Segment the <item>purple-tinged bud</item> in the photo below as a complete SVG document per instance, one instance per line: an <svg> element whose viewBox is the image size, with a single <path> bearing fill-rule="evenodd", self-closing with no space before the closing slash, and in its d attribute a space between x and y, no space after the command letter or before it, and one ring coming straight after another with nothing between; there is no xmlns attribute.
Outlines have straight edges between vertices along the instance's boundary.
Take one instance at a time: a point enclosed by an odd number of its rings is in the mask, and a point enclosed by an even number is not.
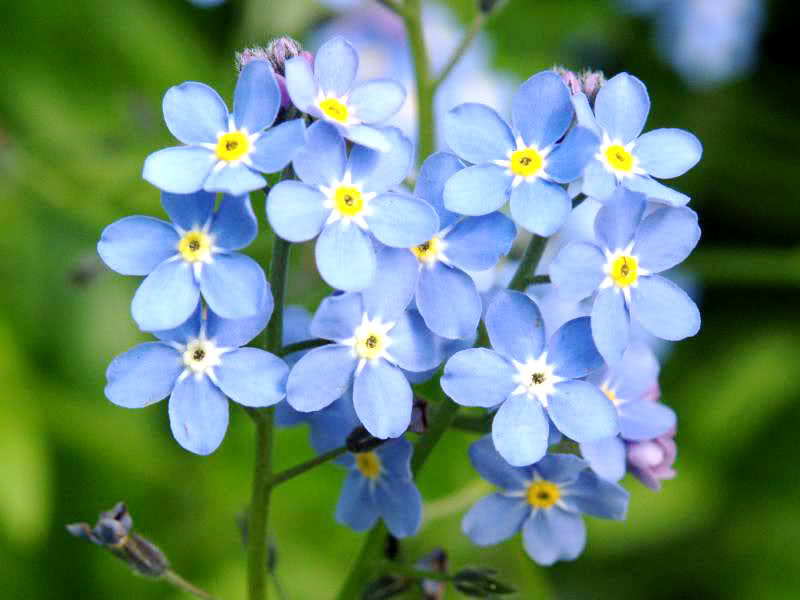
<svg viewBox="0 0 800 600"><path fill-rule="evenodd" d="M656 491L660 490L662 480L673 479L676 475L673 465L677 454L677 448L674 440L675 430L653 440L629 443L627 449L627 458L630 472L649 488Z"/></svg>
<svg viewBox="0 0 800 600"><path fill-rule="evenodd" d="M254 60L261 60L269 62L275 74L281 93L281 108L287 108L291 103L286 86L285 77L285 64L287 60L300 56L313 65L314 58L311 53L303 50L300 43L289 37L281 37L273 40L265 47L246 48L235 55L237 70L241 71L244 66Z"/></svg>
<svg viewBox="0 0 800 600"><path fill-rule="evenodd" d="M494 11L503 0L478 0L478 7L481 12L485 14L488 14Z"/></svg>
<svg viewBox="0 0 800 600"><path fill-rule="evenodd" d="M597 94L600 89L605 83L605 75L600 71L595 71L587 70L577 73L560 66L554 66L553 71L557 73L562 79L572 95L584 93L592 106Z"/></svg>
<svg viewBox="0 0 800 600"><path fill-rule="evenodd" d="M414 396L412 410L411 418L408 430L414 433L421 434L425 433L428 428L428 404L426 400L418 396Z"/></svg>
<svg viewBox="0 0 800 600"><path fill-rule="evenodd" d="M447 573L448 567L448 560L446 552L442 548L438 548L424 556L416 563L416 567L423 570L441 573ZM444 600L447 582L438 580L428 579L421 579L420 584L424 600Z"/></svg>

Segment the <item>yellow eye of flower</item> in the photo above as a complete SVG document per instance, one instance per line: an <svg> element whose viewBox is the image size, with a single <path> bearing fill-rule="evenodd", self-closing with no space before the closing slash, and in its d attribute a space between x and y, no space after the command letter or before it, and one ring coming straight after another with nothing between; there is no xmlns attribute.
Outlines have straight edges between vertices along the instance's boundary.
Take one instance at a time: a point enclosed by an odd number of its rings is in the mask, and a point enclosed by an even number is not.
<svg viewBox="0 0 800 600"><path fill-rule="evenodd" d="M354 455L357 469L361 472L361 474L370 479L375 479L381 474L381 460L375 452L365 452Z"/></svg>
<svg viewBox="0 0 800 600"><path fill-rule="evenodd" d="M536 508L549 508L555 504L561 497L561 493L558 485L546 480L541 480L533 483L528 487L527 494L527 500L530 505Z"/></svg>
<svg viewBox="0 0 800 600"><path fill-rule="evenodd" d="M409 249L420 262L433 262L436 260L442 249L442 240L438 237L434 237L427 241Z"/></svg>
<svg viewBox="0 0 800 600"><path fill-rule="evenodd" d="M179 251L185 261L190 262L205 261L210 257L212 245L211 238L205 233L198 231L190 231L179 241Z"/></svg>
<svg viewBox="0 0 800 600"><path fill-rule="evenodd" d="M634 166L634 157L625 147L619 144L615 144L608 147L605 151L605 155L608 162L611 167L616 170L628 172L632 171Z"/></svg>
<svg viewBox="0 0 800 600"><path fill-rule="evenodd" d="M219 136L216 148L216 154L218 159L226 161L233 161L238 160L243 156L247 154L250 148L250 140L243 132L235 131L236 132L225 133Z"/></svg>
<svg viewBox="0 0 800 600"><path fill-rule="evenodd" d="M349 115L349 111L347 106L339 100L335 98L330 98L320 102L319 107L325 116L337 122L344 123L348 120Z"/></svg>
<svg viewBox="0 0 800 600"><path fill-rule="evenodd" d="M517 150L512 153L510 163L510 170L515 175L526 177L534 175L542 168L544 160L538 151L532 148L525 149Z"/></svg>
<svg viewBox="0 0 800 600"><path fill-rule="evenodd" d="M620 402L614 390L610 388L607 384L603 383L600 387L601 390L607 397L615 406Z"/></svg>
<svg viewBox="0 0 800 600"><path fill-rule="evenodd" d="M636 257L623 255L616 258L611 265L610 276L618 287L627 287L635 283L638 278L638 261Z"/></svg>
<svg viewBox="0 0 800 600"><path fill-rule="evenodd" d="M361 358L370 360L380 357L385 348L385 339L380 333L374 332L370 332L365 335L358 338L355 345L356 352Z"/></svg>
<svg viewBox="0 0 800 600"><path fill-rule="evenodd" d="M334 204L337 211L343 215L350 217L358 215L364 209L364 199L362 193L358 188L351 186L341 186L336 189Z"/></svg>

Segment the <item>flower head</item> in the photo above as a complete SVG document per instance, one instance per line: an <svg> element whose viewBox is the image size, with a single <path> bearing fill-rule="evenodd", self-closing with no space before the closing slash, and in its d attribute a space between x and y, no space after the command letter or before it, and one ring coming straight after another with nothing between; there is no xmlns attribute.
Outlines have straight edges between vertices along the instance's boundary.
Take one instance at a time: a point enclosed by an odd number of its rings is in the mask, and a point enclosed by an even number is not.
<svg viewBox="0 0 800 600"><path fill-rule="evenodd" d="M659 490L661 486L661 481L674 478L676 474L673 466L677 453L677 447L674 440L675 430L651 440L633 442L627 445L627 458L630 472L649 488L653 490Z"/></svg>

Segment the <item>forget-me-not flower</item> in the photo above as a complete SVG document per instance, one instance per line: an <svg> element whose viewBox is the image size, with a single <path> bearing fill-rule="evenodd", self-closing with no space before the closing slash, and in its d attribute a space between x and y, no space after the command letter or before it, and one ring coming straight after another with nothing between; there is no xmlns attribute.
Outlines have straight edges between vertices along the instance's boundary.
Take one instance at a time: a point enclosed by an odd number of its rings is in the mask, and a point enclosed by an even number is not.
<svg viewBox="0 0 800 600"><path fill-rule="evenodd" d="M618 185L643 193L652 200L680 207L689 202L689 197L660 183L656 179L669 179L680 176L693 167L702 157L702 145L694 135L681 129L666 128L653 130L641 135L650 109L650 100L646 87L639 79L626 73L620 73L606 82L597 94L593 112L585 95L577 94L572 97L578 123L594 132L600 139L600 147L584 169L582 189L584 194L602 201L610 196Z"/></svg>
<svg viewBox="0 0 800 600"><path fill-rule="evenodd" d="M644 195L619 187L616 192L598 212L595 222L596 243L572 242L563 247L550 265L550 278L565 299L579 300L595 295L591 315L592 334L598 349L608 363L614 363L620 360L629 343L632 318L638 321L645 330L658 338L674 341L695 335L700 328L700 316L696 304L681 288L658 274L673 267L685 259L697 244L700 234L696 213L687 207L662 207L643 219L647 203Z"/></svg>
<svg viewBox="0 0 800 600"><path fill-rule="evenodd" d="M192 452L203 455L211 454L223 440L228 424L229 413L227 397L246 407L264 407L273 405L284 397L288 367L283 360L263 350L242 346L252 340L265 327L272 309L265 301L255 316L239 320L222 319L206 308L198 307L193 316L179 328L153 333L160 341L141 344L116 357L107 368L106 395L113 403L126 408L142 408L169 396L169 419L173 435L180 445Z"/></svg>
<svg viewBox="0 0 800 600"><path fill-rule="evenodd" d="M180 195L163 192L161 198L162 204L173 223L145 216L126 217L106 227L98 244L98 254L111 269L124 275L146 276L133 298L132 313L134 319L143 331L154 331L174 328L187 320L196 308L201 294L213 312L226 319L246 318L255 315L266 300L272 310L272 297L262 269L252 258L234 251L249 245L257 234L257 222L248 196L223 196L218 210L214 210L215 194L201 191L194 194Z"/></svg>
<svg viewBox="0 0 800 600"><path fill-rule="evenodd" d="M163 105L164 118L171 133L185 145L163 149L148 156L143 169L143 178L163 191L185 194L201 190L238 195L264 187L266 181L259 172L274 173L284 168L305 141L305 126L302 118L288 121L271 128L278 114L281 102L279 87L269 62L254 59L242 69L235 89L233 114L229 114L226 104L215 90L202 83L188 82L170 88L164 96Z"/></svg>
<svg viewBox="0 0 800 600"><path fill-rule="evenodd" d="M608 519L623 520L627 511L629 495L621 486L600 478L589 469L587 463L574 455L550 454L531 467L518 468L508 465L493 447L491 440L488 436L472 444L469 451L471 462L482 477L502 490L482 499L471 508L462 521L462 530L476 545L483 546L501 543L521 530L526 553L538 564L548 566L560 560L573 560L581 554L586 544L586 530L582 514Z"/></svg>
<svg viewBox="0 0 800 600"><path fill-rule="evenodd" d="M376 259L372 236L382 243L391 247L409 248L431 239L439 230L438 218L433 208L424 201L405 193L388 191L402 182L411 166L413 151L410 141L395 128L387 128L384 133L391 142L391 149L381 153L363 146L353 146L348 159L344 140L333 126L319 120L308 129L308 144L298 153L293 162L294 168L301 181L282 181L271 189L267 202L267 214L274 231L281 237L292 242L302 242L319 235L315 246L316 263L321 276L332 287L347 291L360 291L371 285L376 272Z"/></svg>
<svg viewBox="0 0 800 600"><path fill-rule="evenodd" d="M287 89L294 105L302 111L334 125L344 137L355 143L381 151L391 150L392 142L377 125L392 117L400 108L405 100L405 90L398 82L387 79L374 79L354 85L360 59L352 45L339 36L324 43L315 54L313 66L301 57L288 60L285 66Z"/></svg>
<svg viewBox="0 0 800 600"><path fill-rule="evenodd" d="M592 341L589 319L584 317L568 321L546 342L543 318L536 303L523 293L512 291L499 292L487 310L485 321L493 349L474 348L461 351L447 361L441 382L442 388L455 402L464 406L499 407L492 423L492 438L499 453L513 466L531 465L545 455L548 445L549 427L548 416L560 432L579 443L613 437L618 431L617 416L613 405L598 387L580 379L602 366L603 362Z"/></svg>
<svg viewBox="0 0 800 600"><path fill-rule="evenodd" d="M512 102L512 128L492 108L479 104L463 104L451 110L444 123L444 134L448 145L462 159L473 165L454 175L444 188L444 204L448 210L465 215L478 216L488 214L501 208L510 197L510 212L516 223L538 235L549 236L556 232L566 219L571 209L571 202L563 185L579 178L596 149L598 141L595 134L583 127L574 128L559 142L573 122L574 112L568 88L554 71L546 71L534 75L520 87Z"/></svg>

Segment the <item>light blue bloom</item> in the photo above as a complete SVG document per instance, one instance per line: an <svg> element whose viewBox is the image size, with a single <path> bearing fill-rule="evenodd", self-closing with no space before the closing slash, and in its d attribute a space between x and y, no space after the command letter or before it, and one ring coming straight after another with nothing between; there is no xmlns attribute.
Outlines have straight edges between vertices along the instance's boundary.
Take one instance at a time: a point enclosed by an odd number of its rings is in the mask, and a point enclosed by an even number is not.
<svg viewBox="0 0 800 600"><path fill-rule="evenodd" d="M582 514L608 519L624 520L627 510L629 495L621 486L599 478L588 467L587 463L574 455L550 454L530 467L520 468L509 466L494 448L491 440L488 436L472 444L469 451L471 462L483 478L502 489L478 501L465 516L462 522L462 530L477 546L487 546L503 542L522 530L523 542L526 553L540 565L549 566L560 560L574 560L582 553L586 542L586 530Z"/></svg>
<svg viewBox="0 0 800 600"><path fill-rule="evenodd" d="M559 144L573 121L574 113L569 91L560 77L551 70L534 75L520 87L512 102L512 129L492 108L479 104L463 104L451 110L444 124L444 135L449 146L460 158L473 165L456 174L448 181L444 191L444 204L449 211L478 217L500 209L510 197L511 215L517 224L536 234L550 237L564 222L571 209L571 202L563 185L580 177L586 164L595 152L598 140L595 134L582 127L573 128Z"/></svg>
<svg viewBox="0 0 800 600"><path fill-rule="evenodd" d="M391 273L392 285L402 287L405 295L412 292L416 301L416 305L426 324L435 333L448 339L460 339L474 335L482 313L482 303L474 282L465 270L479 271L491 268L509 251L516 235L516 229L512 221L498 212L478 217L461 218L443 207L442 192L446 181L464 167L454 154L436 153L428 158L422 166L414 194L432 205L438 214L441 230L422 244L408 249L381 248L378 253L378 272Z"/></svg>
<svg viewBox="0 0 800 600"><path fill-rule="evenodd" d="M272 311L272 297L262 269L252 258L234 251L249 245L257 234L257 222L248 196L223 196L218 210L214 211L215 194L201 191L191 195L179 195L163 192L161 198L162 204L173 223L145 216L126 217L106 227L98 244L98 254L111 269L124 275L146 276L133 298L132 313L134 319L143 331L154 331L174 328L187 320L196 308L201 294L213 312L226 319L246 318L256 314L265 301Z"/></svg>
<svg viewBox="0 0 800 600"><path fill-rule="evenodd" d="M171 133L185 145L161 150L147 156L143 171L143 178L165 192L185 194L201 190L238 195L264 187L266 182L259 172L273 173L284 169L305 141L305 127L303 119L288 121L271 128L280 108L281 98L278 84L269 62L255 59L242 69L235 89L233 114L229 114L225 103L215 90L202 83L188 82L170 88L164 96L163 105L164 118Z"/></svg>
<svg viewBox="0 0 800 600"><path fill-rule="evenodd" d="M160 341L141 344L116 357L108 367L105 394L113 403L126 408L142 408L169 396L169 419L173 435L180 445L194 453L204 455L212 453L223 440L228 424L228 398L246 407L267 407L279 402L284 396L288 367L281 359L263 350L242 346L250 341L265 327L272 310L271 304L263 303L256 315L248 319L234 320L223 319L205 308L198 308L190 319L178 328L153 333Z"/></svg>
<svg viewBox="0 0 800 600"><path fill-rule="evenodd" d="M548 416L561 433L579 443L613 437L618 431L616 412L611 402L596 386L580 379L602 366L602 359L592 342L589 318L579 318L568 322L555 332L547 344L542 316L535 302L523 293L511 291L499 292L487 310L485 321L493 349L475 348L461 351L447 361L441 382L442 388L455 402L464 406L499 407L492 423L492 438L497 449L506 461L515 466L531 465L543 457L547 449L549 432Z"/></svg>
<svg viewBox="0 0 800 600"><path fill-rule="evenodd" d="M334 294L322 302L311 323L311 332L314 337L334 342L312 350L303 356L292 369L287 384L287 400L294 409L304 412L318 411L343 396L352 385L355 411L364 427L374 436L382 439L401 436L410 423L412 408L412 389L402 370L418 372L434 368L441 362L440 345L416 312L404 310L411 297L401 299L380 286L361 293Z"/></svg>
<svg viewBox="0 0 800 600"><path fill-rule="evenodd" d="M595 155L585 168L582 187L583 193L600 201L610 197L618 185L645 194L649 199L675 206L682 206L689 202L689 197L660 183L656 179L669 179L680 176L696 165L702 155L702 145L694 135L684 130L665 128L642 133L650 108L650 100L645 86L640 80L626 73L620 73L608 81L599 91L594 103L594 112L584 94L576 94L571 98L575 106L578 123L594 132L602 140Z"/></svg>
<svg viewBox="0 0 800 600"><path fill-rule="evenodd" d="M387 79L374 79L354 85L359 63L358 54L349 42L340 37L335 37L321 46L315 55L313 69L308 61L300 57L287 61L285 67L286 84L291 100L298 109L335 126L343 136L354 143L382 151L390 151L393 142L381 129L374 126L384 122L398 112L405 100L405 90L398 82Z"/></svg>
<svg viewBox="0 0 800 600"><path fill-rule="evenodd" d="M293 162L294 168L301 181L282 181L272 188L267 199L267 214L274 231L281 237L292 242L307 241L319 235L315 250L317 266L322 277L332 287L347 291L360 291L371 285L375 276L376 260L372 237L386 245L406 249L431 239L439 229L438 218L433 208L422 200L405 193L388 191L401 183L410 169L413 153L412 144L397 129L387 128L384 133L391 142L391 150L380 152L356 145L347 157L344 140L332 125L320 120L308 129L308 145L297 154Z"/></svg>
<svg viewBox="0 0 800 600"><path fill-rule="evenodd" d="M696 213L685 207L662 207L643 219L646 203L645 196L620 187L597 214L595 225L596 243L572 242L564 246L550 265L550 277L560 294L568 300L580 300L594 295L591 317L592 333L598 349L609 364L618 363L629 344L631 319L638 321L645 330L658 338L675 341L695 335L700 328L700 316L697 307L690 297L674 283L656 274L673 267L683 261L697 244L700 234Z"/></svg>

